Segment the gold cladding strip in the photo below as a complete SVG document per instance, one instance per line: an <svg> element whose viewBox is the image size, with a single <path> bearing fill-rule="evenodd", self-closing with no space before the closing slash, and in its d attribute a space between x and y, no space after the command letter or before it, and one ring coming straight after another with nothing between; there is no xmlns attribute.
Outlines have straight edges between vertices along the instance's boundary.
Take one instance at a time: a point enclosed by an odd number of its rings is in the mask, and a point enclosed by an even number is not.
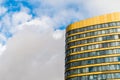
<svg viewBox="0 0 120 80"><path fill-rule="evenodd" d="M120 17L119 19L120 15L120 12L113 12L115 13L107 14L103 15L90 18L84 20L78 21L80 22L76 22L72 24L71 24L67 27L66 32L68 32L68 31L82 27L84 27L92 25L100 24L105 23L111 22L115 21L114 22L116 21L120 21ZM116 17L111 17L113 16L118 16ZM103 20L103 18L104 18L104 19Z"/></svg>
<svg viewBox="0 0 120 80"><path fill-rule="evenodd" d="M98 72L91 72L87 73L77 74L71 75L66 77L66 79L69 78L80 76L85 76L98 74L102 74L115 73L120 73L120 70L108 70L110 71Z"/></svg>
<svg viewBox="0 0 120 80"><path fill-rule="evenodd" d="M106 79L109 80L120 80L120 78L114 79L116 78L112 79Z"/></svg>

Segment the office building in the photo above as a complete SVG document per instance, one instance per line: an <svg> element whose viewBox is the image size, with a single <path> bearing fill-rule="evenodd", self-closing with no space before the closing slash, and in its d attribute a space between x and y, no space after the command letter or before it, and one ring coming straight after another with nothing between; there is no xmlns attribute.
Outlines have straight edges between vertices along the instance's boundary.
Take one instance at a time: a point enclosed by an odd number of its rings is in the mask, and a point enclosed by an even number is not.
<svg viewBox="0 0 120 80"><path fill-rule="evenodd" d="M107 14L91 18L84 20L79 21L69 25L66 30L66 48L65 67L65 80L120 80L120 12L114 12L116 13Z"/></svg>

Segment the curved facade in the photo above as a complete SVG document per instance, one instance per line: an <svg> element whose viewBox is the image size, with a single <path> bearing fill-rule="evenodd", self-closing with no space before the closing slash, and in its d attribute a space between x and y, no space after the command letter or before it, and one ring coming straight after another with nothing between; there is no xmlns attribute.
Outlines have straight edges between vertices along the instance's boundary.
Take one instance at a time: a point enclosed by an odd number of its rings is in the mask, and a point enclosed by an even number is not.
<svg viewBox="0 0 120 80"><path fill-rule="evenodd" d="M66 32L66 50L65 67L65 80L120 80L120 13L118 12L119 13L115 12L117 13L108 14L91 18L74 23L68 26Z"/></svg>

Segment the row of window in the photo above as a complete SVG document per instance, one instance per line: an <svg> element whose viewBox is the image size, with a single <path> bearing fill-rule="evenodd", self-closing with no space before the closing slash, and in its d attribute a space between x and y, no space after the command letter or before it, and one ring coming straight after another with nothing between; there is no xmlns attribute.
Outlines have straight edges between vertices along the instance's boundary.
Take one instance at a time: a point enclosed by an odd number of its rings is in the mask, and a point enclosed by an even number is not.
<svg viewBox="0 0 120 80"><path fill-rule="evenodd" d="M107 42L105 43L95 44L84 46L73 48L66 50L66 55L67 55L71 53L83 51L87 50L91 50L95 49L104 48L118 46L120 46L120 42Z"/></svg>
<svg viewBox="0 0 120 80"><path fill-rule="evenodd" d="M117 57L110 57L100 58L87 60L77 61L66 64L65 68L67 69L73 67L78 66L82 66L92 64L104 63L109 62L116 62L120 61L120 57L119 56Z"/></svg>
<svg viewBox="0 0 120 80"><path fill-rule="evenodd" d="M110 73L106 74L98 74L85 76L79 76L67 79L65 80L101 80L114 79L120 79L120 73Z"/></svg>
<svg viewBox="0 0 120 80"><path fill-rule="evenodd" d="M66 41L67 42L68 42L75 39L88 37L100 35L104 34L108 34L113 33L120 32L120 28L112 28L110 29L100 30L86 33L80 34L75 35L67 38Z"/></svg>
<svg viewBox="0 0 120 80"><path fill-rule="evenodd" d="M92 67L82 68L70 70L65 73L65 76L67 76L75 74L79 74L93 72L101 72L111 70L120 70L120 64L115 64L117 65L110 65L98 66Z"/></svg>
<svg viewBox="0 0 120 80"><path fill-rule="evenodd" d="M120 22L109 22L111 23L107 23L95 25L85 27L76 29L69 31L66 33L66 37L71 34L72 34L85 31L96 29L108 27L116 26L120 26Z"/></svg>
<svg viewBox="0 0 120 80"><path fill-rule="evenodd" d="M104 50L91 52L86 52L79 54L68 56L65 61L66 63L71 60L75 59L84 58L96 56L99 56L113 54L120 54L120 49L111 49L107 50Z"/></svg>
<svg viewBox="0 0 120 80"><path fill-rule="evenodd" d="M120 39L120 35L119 34L117 35L112 35L104 36L100 37L102 36L99 37L86 39L77 41L71 42L66 45L66 49L71 47L72 46L76 46L77 45L91 43L103 41L110 40Z"/></svg>

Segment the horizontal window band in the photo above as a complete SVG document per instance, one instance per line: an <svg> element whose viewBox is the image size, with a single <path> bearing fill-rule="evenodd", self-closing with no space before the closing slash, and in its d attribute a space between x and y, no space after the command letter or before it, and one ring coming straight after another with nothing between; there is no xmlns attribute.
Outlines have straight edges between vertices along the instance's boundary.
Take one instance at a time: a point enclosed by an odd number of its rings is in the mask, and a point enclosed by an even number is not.
<svg viewBox="0 0 120 80"><path fill-rule="evenodd" d="M106 36L99 36L101 37L98 36L94 38L85 39L81 40L79 40L72 42L66 44L66 46L71 44L74 43L74 45L68 46L70 48L65 48L67 49L75 47L81 45L91 44L96 43L102 42L106 41L104 42L112 40L116 40L115 37L116 36L117 36L119 40L119 37L118 37L120 34L120 33L118 33L116 34L112 35L114 34L110 34ZM82 41L80 42L87 40L85 41L89 41L89 39L98 40L100 40L96 38L101 38L101 41L96 41L92 42L94 41L90 42L84 43L75 44L75 43L79 42ZM114 39L107 39L107 37L112 37ZM103 37L106 37L106 40L102 40Z"/></svg>
<svg viewBox="0 0 120 80"><path fill-rule="evenodd" d="M120 47L120 46L115 46L113 47L102 48L96 49L88 50L77 52L76 52L66 55L66 59L68 56L79 54L84 54L86 52L90 52L97 51L106 50L115 49L119 49Z"/></svg>
<svg viewBox="0 0 120 80"><path fill-rule="evenodd" d="M112 65L120 64L120 62L106 62L108 63L104 63L92 64L81 66L72 67L65 70L65 72L69 71L70 70L82 68L84 68L95 67L99 66Z"/></svg>
<svg viewBox="0 0 120 80"><path fill-rule="evenodd" d="M93 59L97 59L110 57L115 57L120 56L120 54L109 54L111 55L106 55L98 56L90 57L77 59L71 60L70 61L65 64L68 64L74 62L87 60Z"/></svg>
<svg viewBox="0 0 120 80"><path fill-rule="evenodd" d="M67 50L79 47L87 46L91 45L104 43L111 42L120 41L120 39L116 39L114 40L109 40L97 42L90 43L81 45L73 46L67 49Z"/></svg>
<svg viewBox="0 0 120 80"><path fill-rule="evenodd" d="M71 75L66 77L65 79L72 78L72 77L85 76L92 75L103 74L116 73L120 73L120 70L108 70L110 71L98 72L91 72L87 73L77 74Z"/></svg>
<svg viewBox="0 0 120 80"><path fill-rule="evenodd" d="M75 39L70 41L65 44L67 45L69 43L81 40L83 40L91 38L103 37L104 36L115 35L120 34L120 32L116 32L116 33L104 34L93 36L86 37L82 38Z"/></svg>
<svg viewBox="0 0 120 80"><path fill-rule="evenodd" d="M82 34L86 33L91 32L102 30L105 30L115 28L120 28L120 26L111 26L113 27L108 27L102 28L91 30L81 32L75 33L68 35L69 36L65 38L68 38L72 36L79 35L77 34Z"/></svg>
<svg viewBox="0 0 120 80"><path fill-rule="evenodd" d="M118 20L116 21L110 22L112 21L108 22L104 22L95 24L87 25L88 26L83 25L83 26L79 24L80 25L73 24L69 25L66 30L66 33L69 35L76 33L78 33L80 30L80 32L88 30L96 29L103 28L116 26L120 26L120 21ZM82 22L77 22L80 23ZM70 27L72 28L69 28ZM91 29L88 29L89 28ZM78 32L78 30L79 30L79 31Z"/></svg>
<svg viewBox="0 0 120 80"><path fill-rule="evenodd" d="M120 80L120 78L113 78L111 79L102 79L105 80Z"/></svg>

